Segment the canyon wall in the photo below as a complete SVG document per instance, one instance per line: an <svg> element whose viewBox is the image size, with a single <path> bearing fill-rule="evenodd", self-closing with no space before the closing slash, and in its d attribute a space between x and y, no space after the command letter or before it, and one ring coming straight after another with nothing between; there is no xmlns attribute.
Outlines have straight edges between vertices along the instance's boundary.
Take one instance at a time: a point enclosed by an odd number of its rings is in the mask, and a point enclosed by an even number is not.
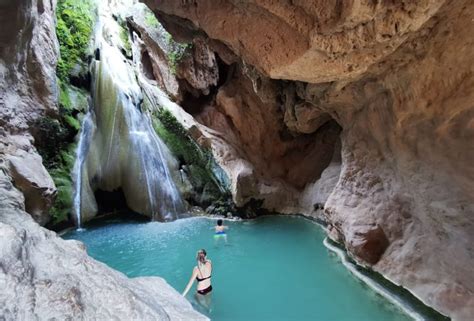
<svg viewBox="0 0 474 321"><path fill-rule="evenodd" d="M50 3L46 1L3 1L0 7L0 18L5 24L0 33L0 93L0 156L3 162L8 163L8 170L14 178L16 187L21 190L25 198L26 210L41 224L47 223L50 219L48 211L51 206L57 191L53 181L44 167L41 159L33 145L34 140L33 135L35 131L30 131L32 124L45 115L57 115L57 103L56 99L57 91L55 68L58 51L57 42L54 36L54 13Z"/></svg>
<svg viewBox="0 0 474 321"><path fill-rule="evenodd" d="M88 319L189 320L209 320L193 310L192 305L162 279L157 277L149 277L129 279L124 275L89 257L82 243L63 240L54 233L40 226L50 220L49 210L56 195L56 186L42 163L42 159L34 145L39 143L36 136L39 121L45 117L53 119L58 116L58 91L55 71L58 52L55 30L54 1L32 0L7 0L0 3L0 17L3 25L0 34L0 235L0 320Z"/></svg>
<svg viewBox="0 0 474 321"><path fill-rule="evenodd" d="M207 96L191 106L183 100L183 107L219 139L197 137L198 141L211 147L216 158L230 178L234 201L241 206L253 199L262 200L263 206L271 210L316 216L326 220L330 237L343 243L358 262L371 267L396 283L405 287L427 304L456 320L469 320L474 314L474 148L474 75L474 40L471 34L474 18L474 3L465 0L443 1L349 1L345 2L309 1L199 1L143 0L175 38L186 43L204 42L215 52L219 66L219 82Z"/></svg>

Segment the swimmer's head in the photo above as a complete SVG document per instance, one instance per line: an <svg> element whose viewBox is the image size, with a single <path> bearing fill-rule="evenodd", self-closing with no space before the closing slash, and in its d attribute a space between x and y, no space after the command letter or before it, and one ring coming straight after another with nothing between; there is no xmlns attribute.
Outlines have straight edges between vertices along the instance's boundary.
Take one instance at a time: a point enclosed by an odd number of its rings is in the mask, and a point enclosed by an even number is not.
<svg viewBox="0 0 474 321"><path fill-rule="evenodd" d="M222 226L223 222L222 219L218 219L217 221L217 225L220 226Z"/></svg>
<svg viewBox="0 0 474 321"><path fill-rule="evenodd" d="M206 256L207 254L205 249L202 249L197 252L197 261L203 264L206 262Z"/></svg>

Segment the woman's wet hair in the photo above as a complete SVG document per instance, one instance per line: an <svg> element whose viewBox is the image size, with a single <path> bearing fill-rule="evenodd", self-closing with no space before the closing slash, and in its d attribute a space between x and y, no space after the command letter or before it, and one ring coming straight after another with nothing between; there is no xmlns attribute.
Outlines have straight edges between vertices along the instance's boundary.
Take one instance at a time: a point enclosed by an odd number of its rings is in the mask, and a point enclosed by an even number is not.
<svg viewBox="0 0 474 321"><path fill-rule="evenodd" d="M217 225L220 226L222 226L223 222L222 219L218 219L217 221Z"/></svg>
<svg viewBox="0 0 474 321"><path fill-rule="evenodd" d="M198 251L197 255L197 259L200 263L204 264L206 261L206 256L207 254L205 250L206 249L202 249Z"/></svg>

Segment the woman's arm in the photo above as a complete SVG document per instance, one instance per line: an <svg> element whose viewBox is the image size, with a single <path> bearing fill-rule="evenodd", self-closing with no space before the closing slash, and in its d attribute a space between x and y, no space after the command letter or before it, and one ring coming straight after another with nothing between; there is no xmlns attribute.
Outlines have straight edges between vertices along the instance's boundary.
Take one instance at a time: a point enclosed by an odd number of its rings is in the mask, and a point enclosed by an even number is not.
<svg viewBox="0 0 474 321"><path fill-rule="evenodd" d="M197 275L197 271L196 266L193 270L192 275L185 289L182 294L184 296L186 296L190 289L193 283L196 278Z"/></svg>

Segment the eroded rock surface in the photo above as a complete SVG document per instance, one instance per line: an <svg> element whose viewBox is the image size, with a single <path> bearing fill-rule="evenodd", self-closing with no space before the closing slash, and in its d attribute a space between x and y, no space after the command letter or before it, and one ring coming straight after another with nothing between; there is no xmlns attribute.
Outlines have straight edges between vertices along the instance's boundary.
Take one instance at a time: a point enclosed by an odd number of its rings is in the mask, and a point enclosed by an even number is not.
<svg viewBox="0 0 474 321"><path fill-rule="evenodd" d="M474 164L473 133L474 112L473 39L471 35L474 5L467 0L394 2L352 2L294 1L290 3L262 1L161 1L144 0L155 12L169 32L186 41L208 35L207 41L222 61L234 69L219 89L214 100L192 114L200 123L212 129L214 137L200 142L208 144L231 179L235 202L242 204L252 198L264 199L264 207L284 212L302 212L308 215L319 215L323 209L332 236L344 242L356 260L373 268L411 291L429 305L457 320L470 320L474 312ZM325 129L332 122L343 128L340 137L340 162L330 161L334 151L338 151L338 134L324 137Z"/></svg>
<svg viewBox="0 0 474 321"><path fill-rule="evenodd" d="M27 204L27 210L39 223L44 224L48 222L50 218L48 211L52 204L56 191L55 187L33 145L34 140L29 130L36 120L47 115L53 115L57 113L57 90L55 70L58 51L54 30L55 26L53 8L51 2L40 0L33 1L3 1L0 7L0 19L5 23L0 33L0 158L2 162L12 162L9 168L13 170L16 178L15 183L24 194Z"/></svg>
<svg viewBox="0 0 474 321"><path fill-rule="evenodd" d="M158 277L145 277L129 279L124 275L89 257L83 244L77 241L60 239L56 234L41 227L23 209L23 197L14 187L4 172L0 170L0 205L2 209L0 216L0 288L0 317L5 320L47 320L51 319L120 320L209 320L207 318L194 311L190 303L162 279Z"/></svg>
<svg viewBox="0 0 474 321"><path fill-rule="evenodd" d="M57 114L57 94L55 70L57 47L54 29L54 1L35 0L31 1L7 1L0 3L0 19L3 25L0 33L0 230L0 319L5 320L108 320L112 319L135 320L209 320L193 310L190 304L161 278L151 277L131 279L88 257L83 244L75 241L65 241L52 232L40 227L36 221L44 224L49 218L48 210L56 190L33 144L34 122L44 116Z"/></svg>

